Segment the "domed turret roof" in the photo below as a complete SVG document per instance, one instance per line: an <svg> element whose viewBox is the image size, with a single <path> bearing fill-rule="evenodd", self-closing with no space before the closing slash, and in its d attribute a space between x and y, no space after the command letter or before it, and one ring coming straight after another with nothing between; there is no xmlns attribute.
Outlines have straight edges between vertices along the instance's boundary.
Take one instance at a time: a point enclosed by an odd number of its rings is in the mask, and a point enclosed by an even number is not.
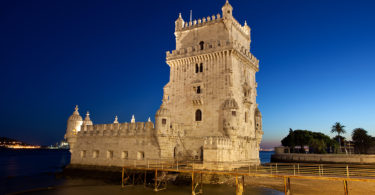
<svg viewBox="0 0 375 195"><path fill-rule="evenodd" d="M68 120L73 121L82 121L82 117L80 115L78 111L78 105L77 107L76 105L75 110L71 116L70 116Z"/></svg>
<svg viewBox="0 0 375 195"><path fill-rule="evenodd" d="M162 106L158 111L157 110L156 116L170 116L170 111L166 108Z"/></svg>
<svg viewBox="0 0 375 195"><path fill-rule="evenodd" d="M233 98L232 98L225 100L225 101L223 105L223 109L238 109L239 107L235 99Z"/></svg>
<svg viewBox="0 0 375 195"><path fill-rule="evenodd" d="M258 107L255 109L255 116L261 116L261 113Z"/></svg>
<svg viewBox="0 0 375 195"><path fill-rule="evenodd" d="M90 118L90 114L87 110L86 116L83 122L83 125L93 125L93 123Z"/></svg>

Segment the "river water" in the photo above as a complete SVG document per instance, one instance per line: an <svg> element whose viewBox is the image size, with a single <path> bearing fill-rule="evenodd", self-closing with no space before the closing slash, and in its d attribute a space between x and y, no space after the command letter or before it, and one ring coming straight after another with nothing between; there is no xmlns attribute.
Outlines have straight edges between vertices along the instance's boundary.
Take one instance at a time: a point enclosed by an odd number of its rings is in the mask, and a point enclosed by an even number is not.
<svg viewBox="0 0 375 195"><path fill-rule="evenodd" d="M149 195L153 194L164 195L169 195L174 194L178 195L191 194L191 186L182 186L168 185L168 189L156 193L150 188L145 188L142 186L131 186L121 189L119 185L109 184L104 181L72 178L57 178L54 174L62 171L64 166L70 163L70 156L69 151L65 150L14 150L0 149L0 194L18 193L19 194L56 194L61 195L88 194L92 195L101 194L140 194ZM236 188L225 185L204 185L204 194L211 195L234 194ZM245 194L263 195L277 195L282 193L275 190L259 187L246 186L245 190ZM266 163L270 161L271 152L260 152L261 163Z"/></svg>

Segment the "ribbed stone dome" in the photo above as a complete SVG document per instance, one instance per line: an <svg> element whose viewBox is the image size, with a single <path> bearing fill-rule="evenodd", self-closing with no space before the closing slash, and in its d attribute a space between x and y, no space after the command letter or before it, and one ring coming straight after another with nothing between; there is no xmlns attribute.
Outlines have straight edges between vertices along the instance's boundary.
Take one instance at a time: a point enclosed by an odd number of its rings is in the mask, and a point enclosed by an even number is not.
<svg viewBox="0 0 375 195"><path fill-rule="evenodd" d="M78 105L77 107L76 105L75 110L71 116L70 116L68 120L73 121L73 120L76 121L82 121L82 117L80 115L78 111Z"/></svg>

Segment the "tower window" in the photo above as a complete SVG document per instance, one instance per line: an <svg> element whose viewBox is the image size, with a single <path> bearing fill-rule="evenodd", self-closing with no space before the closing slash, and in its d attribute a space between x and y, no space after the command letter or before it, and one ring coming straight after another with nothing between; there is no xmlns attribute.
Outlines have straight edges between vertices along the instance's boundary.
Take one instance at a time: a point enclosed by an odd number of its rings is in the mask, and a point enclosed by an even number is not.
<svg viewBox="0 0 375 195"><path fill-rule="evenodd" d="M139 160L143 160L145 158L145 154L144 151L141 151L137 152L137 159Z"/></svg>
<svg viewBox="0 0 375 195"><path fill-rule="evenodd" d="M197 92L196 90L197 94L199 94L201 93L201 89L199 85L197 88Z"/></svg>
<svg viewBox="0 0 375 195"><path fill-rule="evenodd" d="M245 123L249 122L248 121L248 112L245 112Z"/></svg>
<svg viewBox="0 0 375 195"><path fill-rule="evenodd" d="M113 159L113 151L108 150L107 153L107 159Z"/></svg>
<svg viewBox="0 0 375 195"><path fill-rule="evenodd" d="M200 50L203 50L204 48L204 42L202 40L199 44L200 46Z"/></svg>
<svg viewBox="0 0 375 195"><path fill-rule="evenodd" d="M128 159L128 151L123 151L121 155L121 158L124 159Z"/></svg>
<svg viewBox="0 0 375 195"><path fill-rule="evenodd" d="M236 116L236 111L232 111L232 116Z"/></svg>
<svg viewBox="0 0 375 195"><path fill-rule="evenodd" d="M203 72L203 63L201 63L200 66L200 72Z"/></svg>
<svg viewBox="0 0 375 195"><path fill-rule="evenodd" d="M162 119L162 124L165 125L167 121L166 119Z"/></svg>
<svg viewBox="0 0 375 195"><path fill-rule="evenodd" d="M196 66L196 70L195 68L196 71L194 72L198 73L199 71L199 67L197 63Z"/></svg>
<svg viewBox="0 0 375 195"><path fill-rule="evenodd" d="M195 120L197 121L201 121L202 119L202 114L201 110L197 109L199 110L196 110L195 116Z"/></svg>
<svg viewBox="0 0 375 195"><path fill-rule="evenodd" d="M98 158L99 156L99 151L98 150L94 150L93 153L93 158Z"/></svg>

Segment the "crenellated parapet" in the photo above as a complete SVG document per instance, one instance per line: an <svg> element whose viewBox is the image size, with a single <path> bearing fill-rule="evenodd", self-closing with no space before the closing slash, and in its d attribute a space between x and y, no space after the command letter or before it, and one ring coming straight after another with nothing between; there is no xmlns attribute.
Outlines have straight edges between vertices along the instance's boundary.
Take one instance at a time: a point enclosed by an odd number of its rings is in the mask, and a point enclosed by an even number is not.
<svg viewBox="0 0 375 195"><path fill-rule="evenodd" d="M176 31L179 31L190 30L194 28L200 27L208 24L212 24L217 23L222 21L222 19L219 13L218 14L201 18L193 20L194 21L187 22L183 22L182 24L182 28L176 29Z"/></svg>
<svg viewBox="0 0 375 195"><path fill-rule="evenodd" d="M209 137L206 137L204 140L204 149L215 149L219 150L226 149L230 149L234 146L232 146L232 141L231 139L227 137L218 136L213 136Z"/></svg>
<svg viewBox="0 0 375 195"><path fill-rule="evenodd" d="M205 58L207 59L211 59L215 57L224 51L233 51L237 53L241 57L249 61L259 70L259 60L248 50L239 42L235 40L231 42L224 40L219 40L221 41L216 41L208 43L204 43L203 50L199 44L191 47L183 48L176 50L171 51L173 52L167 51L166 54L166 58L169 65L173 64L184 63L187 61L192 62L202 60Z"/></svg>
<svg viewBox="0 0 375 195"><path fill-rule="evenodd" d="M176 27L176 32L190 30L204 26L217 23L222 22L225 20L229 21L237 30L247 37L251 36L250 35L250 29L245 22L245 25L241 25L236 19L232 17L230 18L222 18L220 14L218 12L218 14L201 18L193 20L193 21L186 22L182 20L182 23L178 23L178 25L182 25L180 27Z"/></svg>
<svg viewBox="0 0 375 195"><path fill-rule="evenodd" d="M83 130L78 133L78 136L141 136L156 135L156 130L155 132L154 124L151 122L138 122L134 123L120 123L104 124L86 125L82 126Z"/></svg>

